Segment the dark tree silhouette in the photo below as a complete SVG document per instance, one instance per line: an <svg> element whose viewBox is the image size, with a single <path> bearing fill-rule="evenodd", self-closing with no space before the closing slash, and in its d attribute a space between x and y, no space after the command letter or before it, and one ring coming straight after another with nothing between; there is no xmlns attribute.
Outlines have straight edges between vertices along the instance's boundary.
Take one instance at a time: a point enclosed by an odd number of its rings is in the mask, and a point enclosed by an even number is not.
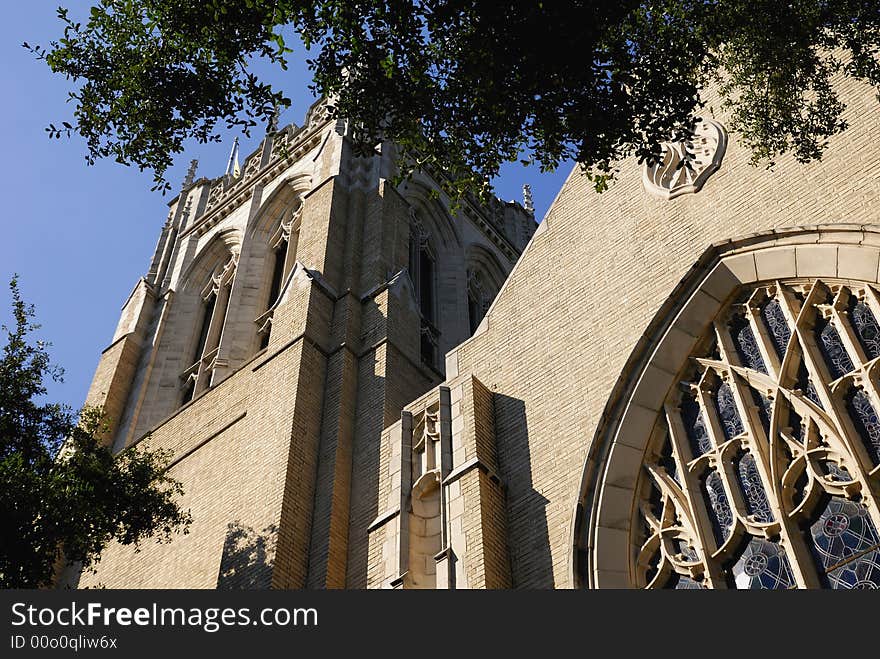
<svg viewBox="0 0 880 659"><path fill-rule="evenodd" d="M152 535L167 542L176 531L187 531L191 515L181 510L175 500L182 491L181 485L167 474L168 453L132 447L114 456L102 440L106 426L100 409L86 407L79 415L62 405L44 402L46 377L60 379L62 370L52 365L44 341L30 341L29 335L40 327L33 323L34 309L22 300L15 277L10 285L15 323L13 328L2 327L7 339L0 361L0 552L0 588L35 588L50 585L62 560L80 563L87 570L99 559L101 551L112 540L136 545Z"/></svg>

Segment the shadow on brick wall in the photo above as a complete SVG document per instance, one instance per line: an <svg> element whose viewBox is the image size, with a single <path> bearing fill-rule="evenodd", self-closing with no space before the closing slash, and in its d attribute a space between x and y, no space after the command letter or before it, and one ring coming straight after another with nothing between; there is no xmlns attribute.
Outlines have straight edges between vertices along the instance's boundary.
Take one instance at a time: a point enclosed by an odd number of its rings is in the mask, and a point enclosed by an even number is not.
<svg viewBox="0 0 880 659"><path fill-rule="evenodd" d="M506 498L508 545L511 567L512 586L516 588L555 588L550 546L546 508L549 500L534 488L532 480L532 460L525 404L523 400L496 393L493 396L495 415L495 431L499 465L506 488Z"/></svg>
<svg viewBox="0 0 880 659"><path fill-rule="evenodd" d="M216 589L224 590L269 589L271 585L273 561L278 528L273 524L259 532L236 521L228 524Z"/></svg>

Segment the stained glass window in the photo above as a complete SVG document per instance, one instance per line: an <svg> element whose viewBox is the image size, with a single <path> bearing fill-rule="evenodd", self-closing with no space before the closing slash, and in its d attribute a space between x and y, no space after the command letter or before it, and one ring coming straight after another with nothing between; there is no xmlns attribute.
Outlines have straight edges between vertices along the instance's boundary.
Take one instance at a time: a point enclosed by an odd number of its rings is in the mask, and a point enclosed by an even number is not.
<svg viewBox="0 0 880 659"><path fill-rule="evenodd" d="M662 453L659 457L658 462L666 470L667 474L680 484L676 462L673 456L670 442L667 441L664 445Z"/></svg>
<svg viewBox="0 0 880 659"><path fill-rule="evenodd" d="M796 388L801 390L802 393L810 400L821 408L823 407L814 384L803 362L801 362L798 372L798 376Z"/></svg>
<svg viewBox="0 0 880 659"><path fill-rule="evenodd" d="M753 538L748 544L739 560L733 565L732 572L736 587L740 589L789 589L795 587L795 581L787 558L784 549L778 544L759 538Z"/></svg>
<svg viewBox="0 0 880 659"><path fill-rule="evenodd" d="M792 436L797 440L802 442L804 438L803 436L804 432L803 424L803 420L791 406L788 415L788 427Z"/></svg>
<svg viewBox="0 0 880 659"><path fill-rule="evenodd" d="M719 546L723 544L727 538L733 524L733 515L727 495L724 489L722 478L716 471L711 471L705 479L704 486L708 502L708 508L712 523L716 541Z"/></svg>
<svg viewBox="0 0 880 659"><path fill-rule="evenodd" d="M737 469L737 474L742 492L745 496L745 504L748 512L756 521L765 523L773 521L773 516L768 499L761 480L754 457L750 453L746 453L738 460Z"/></svg>
<svg viewBox="0 0 880 659"><path fill-rule="evenodd" d="M693 562L698 560L698 556L696 550L689 544L685 541L677 538L674 542L675 547L684 560Z"/></svg>
<svg viewBox="0 0 880 659"><path fill-rule="evenodd" d="M880 463L880 421L868 396L862 389L854 388L846 398L848 410L862 440L873 459L875 464Z"/></svg>
<svg viewBox="0 0 880 659"><path fill-rule="evenodd" d="M705 588L701 584L688 576L680 575L676 575L673 581L670 585L673 588L677 590L700 590Z"/></svg>
<svg viewBox="0 0 880 659"><path fill-rule="evenodd" d="M719 386L715 398L716 409L726 437L729 440L743 432L743 427L730 386L727 382L722 382Z"/></svg>
<svg viewBox="0 0 880 659"><path fill-rule="evenodd" d="M833 379L839 378L853 370L853 364L845 349L838 333L833 325L823 318L818 318L815 329L819 348L831 373Z"/></svg>
<svg viewBox="0 0 880 659"><path fill-rule="evenodd" d="M752 329L747 320L743 315L736 315L732 320L730 325L733 340L738 354L743 365L763 373L767 373L767 370Z"/></svg>
<svg viewBox="0 0 880 659"><path fill-rule="evenodd" d="M751 389L753 398L756 404L761 421L766 433L769 433L772 414L772 400L760 393Z"/></svg>
<svg viewBox="0 0 880 659"><path fill-rule="evenodd" d="M864 505L832 496L810 529L813 551L819 564L824 571L829 586L833 588L877 588L880 584L880 566L877 561L880 556L880 539Z"/></svg>
<svg viewBox="0 0 880 659"><path fill-rule="evenodd" d="M712 449L711 441L707 432L704 418L699 406L695 399L691 396L683 396L681 403L682 419L695 457L703 454Z"/></svg>
<svg viewBox="0 0 880 659"><path fill-rule="evenodd" d="M832 588L880 588L880 508L874 494L876 475L869 474L880 461L880 419L873 401L879 399L874 374L847 352L841 336L857 336L868 357L880 356L880 327L864 300L870 293L849 283L813 281L811 293L803 295L803 280L794 283L778 282L741 291L727 309L722 309L699 346L712 346L695 352L682 368L687 384L670 389L664 410L678 409L679 420L661 416L666 432L656 434L658 445L647 454L654 457L654 477L644 470L638 490L645 504L637 509L654 511L652 523L634 522L635 544L645 549L640 565L650 565L651 588L791 588L821 585ZM789 349L795 361L782 372L767 373L755 338L767 336L781 362ZM651 479L664 471L682 487L677 492L659 488ZM757 314L742 314L742 304L751 299L765 300ZM736 347L735 363L728 363L729 352L716 350L718 344ZM710 527L696 534L685 520ZM755 409L741 416L737 401ZM804 314L797 300L816 305ZM851 452L849 447L860 444L867 450ZM717 322L724 317L735 319L726 325ZM689 492L687 483L699 484Z"/></svg>
<svg viewBox="0 0 880 659"><path fill-rule="evenodd" d="M852 324L861 345L865 352L868 359L874 359L880 356L880 328L874 315L868 306L864 302L858 301L856 297L851 297L850 316Z"/></svg>
<svg viewBox="0 0 880 659"><path fill-rule="evenodd" d="M761 314L768 328L772 342L780 361L783 359L791 336L791 331L786 320L783 312L777 299L773 298L761 308Z"/></svg>
<svg viewBox="0 0 880 659"><path fill-rule="evenodd" d="M825 460L820 463L821 466L825 475L830 479L837 482L848 482L852 480L852 477L846 469L847 468L841 466L830 460Z"/></svg>

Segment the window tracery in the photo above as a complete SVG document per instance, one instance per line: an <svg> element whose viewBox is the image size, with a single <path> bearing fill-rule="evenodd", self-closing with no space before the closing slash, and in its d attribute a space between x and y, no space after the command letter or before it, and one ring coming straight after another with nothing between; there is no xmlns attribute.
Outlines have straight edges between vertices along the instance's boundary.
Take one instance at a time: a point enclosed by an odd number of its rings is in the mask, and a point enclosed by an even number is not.
<svg viewBox="0 0 880 659"><path fill-rule="evenodd" d="M216 270L200 293L201 303L200 323L193 358L194 362L182 373L182 404L187 403L202 391L210 386L213 370L217 364L221 337L228 308L230 293L238 262L237 255L233 254L228 261Z"/></svg>
<svg viewBox="0 0 880 659"><path fill-rule="evenodd" d="M876 368L880 360L880 297L870 285L828 280L795 280L754 286L737 296L718 316L689 359L680 384L668 396L651 437L637 487L639 500L631 530L637 548L631 567L639 586L654 588L880 588L880 513L875 493L880 485L880 392Z"/></svg>
<svg viewBox="0 0 880 659"><path fill-rule="evenodd" d="M267 243L267 258L270 277L266 296L265 309L254 321L257 326L257 331L259 338L259 348L264 350L268 345L271 333L274 308L280 294L284 282L292 269L296 259L302 209L301 199L297 202L284 211L275 230L271 235Z"/></svg>
<svg viewBox="0 0 880 659"><path fill-rule="evenodd" d="M468 269L468 284L467 288L469 325L471 334L474 333L488 310L494 296L488 289L483 275L480 271L473 269Z"/></svg>
<svg viewBox="0 0 880 659"><path fill-rule="evenodd" d="M420 315L420 351L422 361L433 367L437 365L439 337L436 314L436 255L431 245L428 232L413 213L410 218L409 272L414 288L416 300Z"/></svg>

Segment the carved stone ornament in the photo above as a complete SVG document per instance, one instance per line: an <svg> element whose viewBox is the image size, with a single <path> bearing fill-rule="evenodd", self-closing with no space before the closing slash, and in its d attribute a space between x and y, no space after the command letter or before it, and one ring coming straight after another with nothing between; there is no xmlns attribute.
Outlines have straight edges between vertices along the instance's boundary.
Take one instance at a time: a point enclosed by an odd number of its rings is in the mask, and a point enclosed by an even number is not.
<svg viewBox="0 0 880 659"><path fill-rule="evenodd" d="M727 143L727 132L721 124L711 119L701 119L695 126L689 140L672 143L666 143L661 160L653 165L643 164L643 182L646 189L651 193L666 199L672 199L683 194L698 192L709 177L719 168L725 152Z"/></svg>

